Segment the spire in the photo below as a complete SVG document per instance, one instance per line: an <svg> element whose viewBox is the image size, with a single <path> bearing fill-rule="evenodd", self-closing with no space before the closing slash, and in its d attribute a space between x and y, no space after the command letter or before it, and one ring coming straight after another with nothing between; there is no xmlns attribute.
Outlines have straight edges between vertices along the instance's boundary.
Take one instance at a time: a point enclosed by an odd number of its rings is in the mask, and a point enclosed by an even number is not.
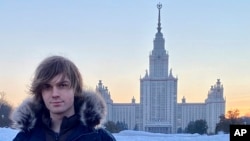
<svg viewBox="0 0 250 141"><path fill-rule="evenodd" d="M160 9L162 8L162 4L160 2L159 4L158 2L157 7L159 11L158 18L158 27L157 28L158 32L161 32L161 28L160 17Z"/></svg>
<svg viewBox="0 0 250 141"><path fill-rule="evenodd" d="M148 76L148 70L146 70L145 78L149 77Z"/></svg>
<svg viewBox="0 0 250 141"><path fill-rule="evenodd" d="M174 80L174 77L172 73L172 68L170 69L169 78L173 78Z"/></svg>
<svg viewBox="0 0 250 141"><path fill-rule="evenodd" d="M135 104L135 100L136 101L133 95L132 102L134 104Z"/></svg>
<svg viewBox="0 0 250 141"><path fill-rule="evenodd" d="M182 103L186 103L186 99L185 96L183 96L182 101Z"/></svg>

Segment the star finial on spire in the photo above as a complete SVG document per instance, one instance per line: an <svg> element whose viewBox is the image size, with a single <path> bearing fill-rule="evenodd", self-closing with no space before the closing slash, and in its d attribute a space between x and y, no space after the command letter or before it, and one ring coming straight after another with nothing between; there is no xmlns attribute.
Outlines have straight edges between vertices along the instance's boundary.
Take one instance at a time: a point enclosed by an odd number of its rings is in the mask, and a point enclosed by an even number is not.
<svg viewBox="0 0 250 141"><path fill-rule="evenodd" d="M161 9L162 8L162 4L160 3L158 3L157 6L158 9Z"/></svg>
<svg viewBox="0 0 250 141"><path fill-rule="evenodd" d="M160 16L160 9L162 8L162 4L160 2L159 4L158 2L157 7L159 11L158 18L158 26L157 29L159 33L161 30Z"/></svg>

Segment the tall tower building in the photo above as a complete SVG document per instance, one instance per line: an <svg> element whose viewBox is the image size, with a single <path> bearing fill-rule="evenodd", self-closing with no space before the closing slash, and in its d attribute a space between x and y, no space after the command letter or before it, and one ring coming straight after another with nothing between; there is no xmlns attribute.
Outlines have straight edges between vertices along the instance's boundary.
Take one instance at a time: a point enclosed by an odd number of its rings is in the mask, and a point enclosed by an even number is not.
<svg viewBox="0 0 250 141"><path fill-rule="evenodd" d="M115 122L125 122L130 130L139 130L151 132L164 133L176 133L178 128L178 132L183 132L190 122L202 119L207 121L208 127L208 133L214 133L216 125L219 121L219 116L225 113L225 100L223 97L223 86L218 78L216 84L211 87L208 93L208 96L205 102L197 103L187 103L185 98L182 99L182 103L177 103L177 85L178 79L172 75L172 69L169 70L169 56L165 48L165 40L161 31L161 12L162 4L157 4L158 12L158 18L157 31L153 43L153 49L149 56L149 71L147 70L144 76L140 80L140 103L136 103L133 97L131 103L113 103L113 101L107 87L104 86L101 79L95 89L104 97L107 104L108 111L107 120Z"/></svg>
<svg viewBox="0 0 250 141"><path fill-rule="evenodd" d="M113 100L111 98L110 91L109 93L108 87L104 86L101 80L99 80L99 82L97 86L96 85L96 90L100 95L101 93L101 95L104 99L106 103L107 107L107 112L108 110L106 120L109 121L111 121L113 118Z"/></svg>
<svg viewBox="0 0 250 141"><path fill-rule="evenodd" d="M216 125L219 121L219 116L220 116L225 113L225 100L223 96L223 92L224 90L223 86L220 81L220 79L217 79L217 81L215 85L213 86L211 86L210 90L209 90L207 99L205 100L206 110L206 119L208 126L208 133L214 133Z"/></svg>
<svg viewBox="0 0 250 141"><path fill-rule="evenodd" d="M140 79L140 112L142 120L139 124L139 128L145 131L163 133L176 133L176 116L177 94L177 79L172 74L172 69L169 73L169 66L168 61L169 57L165 48L165 40L161 31L161 22L160 20L161 16L160 14L162 6L161 4L157 4L158 12L158 21L157 32L154 39L153 45L153 49L149 57L149 73L147 70L144 77Z"/></svg>

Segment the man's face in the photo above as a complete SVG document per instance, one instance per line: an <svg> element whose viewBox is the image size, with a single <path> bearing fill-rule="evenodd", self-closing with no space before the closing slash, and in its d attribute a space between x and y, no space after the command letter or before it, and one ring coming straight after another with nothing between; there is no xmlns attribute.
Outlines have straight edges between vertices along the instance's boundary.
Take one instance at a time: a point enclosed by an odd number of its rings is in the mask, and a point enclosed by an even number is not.
<svg viewBox="0 0 250 141"><path fill-rule="evenodd" d="M72 86L71 87L71 83L67 76L63 77L63 75L62 74L58 74L47 83L45 84L44 85L42 89L42 97L45 104L47 108L50 112L51 116L54 114L55 115L59 115L68 117L74 114L75 113L74 108L74 90Z"/></svg>

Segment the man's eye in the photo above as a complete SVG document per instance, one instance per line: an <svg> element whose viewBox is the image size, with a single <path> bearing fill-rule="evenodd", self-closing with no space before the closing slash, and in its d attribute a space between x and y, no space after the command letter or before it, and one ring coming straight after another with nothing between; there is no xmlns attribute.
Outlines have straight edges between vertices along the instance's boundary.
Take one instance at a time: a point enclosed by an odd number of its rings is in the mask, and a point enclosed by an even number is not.
<svg viewBox="0 0 250 141"><path fill-rule="evenodd" d="M63 83L59 85L59 87L64 88L68 88L69 86L69 84Z"/></svg>
<svg viewBox="0 0 250 141"><path fill-rule="evenodd" d="M47 90L51 88L52 87L48 84L44 84L42 89Z"/></svg>

